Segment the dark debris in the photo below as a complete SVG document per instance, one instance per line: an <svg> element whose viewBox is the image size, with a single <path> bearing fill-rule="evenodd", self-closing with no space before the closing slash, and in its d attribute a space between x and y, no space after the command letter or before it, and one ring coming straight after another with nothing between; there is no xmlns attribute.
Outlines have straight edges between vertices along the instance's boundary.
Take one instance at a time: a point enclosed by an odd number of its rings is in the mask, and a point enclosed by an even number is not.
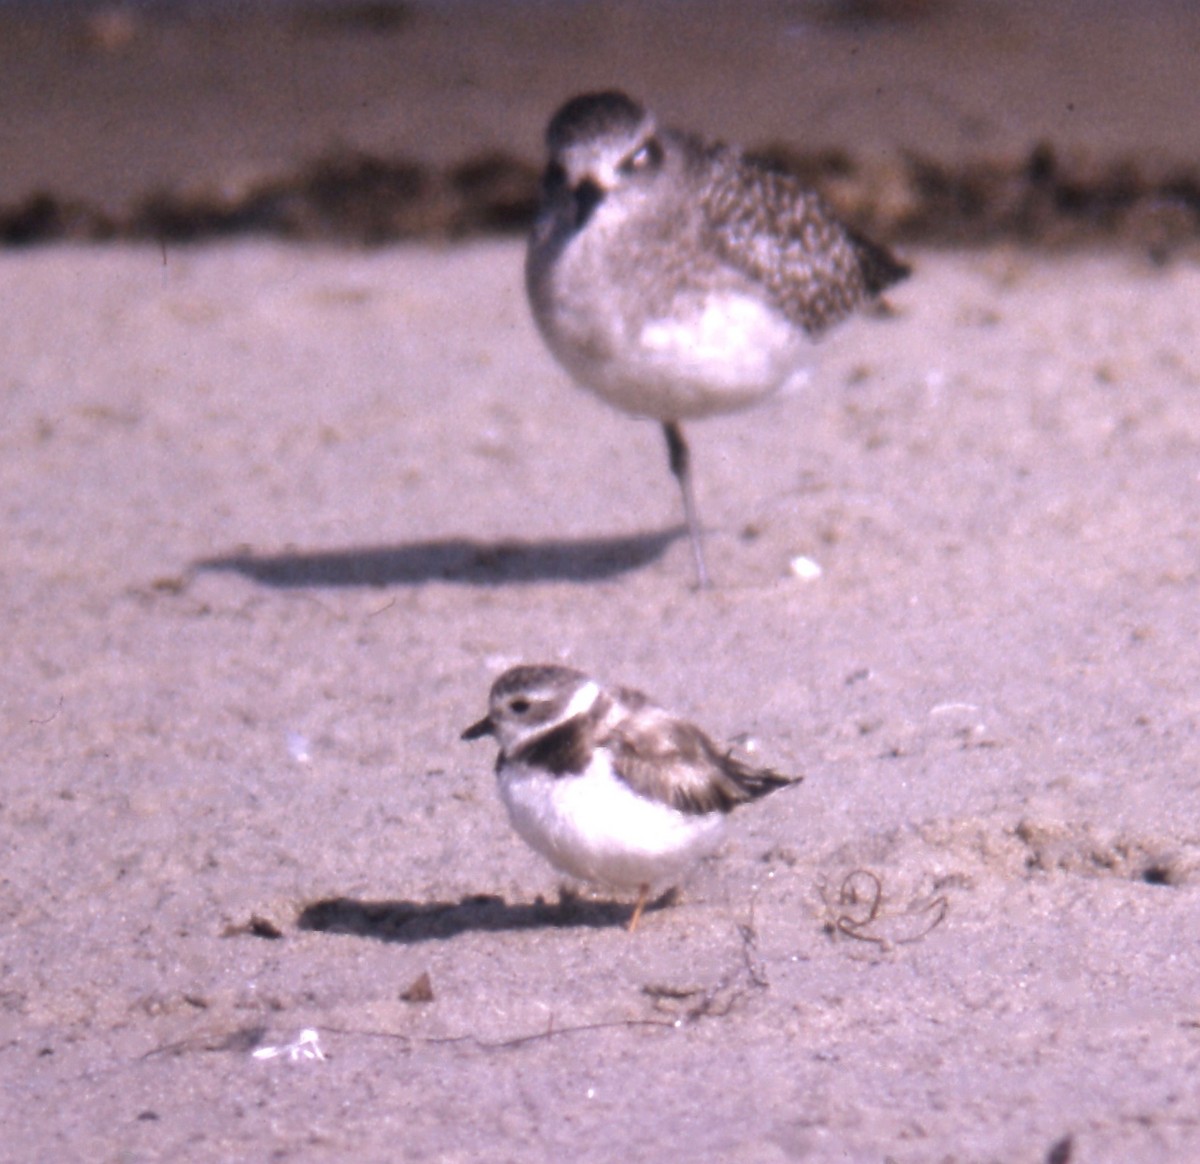
<svg viewBox="0 0 1200 1164"><path fill-rule="evenodd" d="M1137 248L1162 262L1200 237L1200 166L1155 167L1126 158L1101 163L1065 157L1048 144L1038 144L1023 158L950 164L911 154L885 166L864 167L842 152L802 155L782 147L755 153L764 163L796 174L817 187L852 226L892 243L959 246L1009 241L1028 246L1072 247L1113 245ZM531 221L537 201L538 171L534 164L500 153L490 153L442 170L407 160L341 152L320 158L290 174L259 182L237 193L158 191L116 215L45 191L0 208L0 245L23 246L63 240L100 241L127 239L182 243L245 235L375 246L406 239L451 239L486 234L524 232Z"/></svg>

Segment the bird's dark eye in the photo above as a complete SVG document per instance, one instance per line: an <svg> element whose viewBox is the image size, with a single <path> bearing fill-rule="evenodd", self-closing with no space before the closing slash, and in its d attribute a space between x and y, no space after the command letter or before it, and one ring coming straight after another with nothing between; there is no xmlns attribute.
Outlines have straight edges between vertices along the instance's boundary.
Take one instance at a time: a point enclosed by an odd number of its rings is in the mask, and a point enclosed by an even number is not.
<svg viewBox="0 0 1200 1164"><path fill-rule="evenodd" d="M517 715L523 715L529 711L531 707L530 700L523 698L515 698L510 702L509 707L512 712Z"/></svg>
<svg viewBox="0 0 1200 1164"><path fill-rule="evenodd" d="M656 137L650 137L622 161L618 169L624 174L630 174L657 169L663 160L663 153L661 145Z"/></svg>

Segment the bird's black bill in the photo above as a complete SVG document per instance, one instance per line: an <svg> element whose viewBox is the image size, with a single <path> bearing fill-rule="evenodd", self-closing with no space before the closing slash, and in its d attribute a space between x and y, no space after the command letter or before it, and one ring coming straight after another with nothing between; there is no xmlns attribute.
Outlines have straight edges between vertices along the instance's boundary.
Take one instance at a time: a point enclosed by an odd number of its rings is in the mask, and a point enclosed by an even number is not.
<svg viewBox="0 0 1200 1164"><path fill-rule="evenodd" d="M462 732L460 739L465 740L473 740L481 738L486 735L494 734L494 726L489 715L469 727Z"/></svg>

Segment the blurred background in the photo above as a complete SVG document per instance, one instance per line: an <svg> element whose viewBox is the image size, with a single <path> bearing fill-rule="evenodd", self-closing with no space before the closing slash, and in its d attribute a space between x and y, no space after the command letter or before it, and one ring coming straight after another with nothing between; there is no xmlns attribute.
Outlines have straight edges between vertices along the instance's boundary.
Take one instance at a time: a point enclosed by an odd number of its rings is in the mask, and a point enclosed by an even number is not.
<svg viewBox="0 0 1200 1164"><path fill-rule="evenodd" d="M1120 240L1164 257L1192 244L1200 222L1200 88L1194 81L1200 46L1200 8L1181 0L764 0L751 4L702 0L309 0L61 3L0 2L0 240L13 245L57 238L149 237L184 240L245 231L373 244L398 238L523 229L533 208L544 121L566 96L587 88L620 86L656 110L663 120L737 142L809 177L855 222L893 240L966 245L1002 238L1054 244Z"/></svg>

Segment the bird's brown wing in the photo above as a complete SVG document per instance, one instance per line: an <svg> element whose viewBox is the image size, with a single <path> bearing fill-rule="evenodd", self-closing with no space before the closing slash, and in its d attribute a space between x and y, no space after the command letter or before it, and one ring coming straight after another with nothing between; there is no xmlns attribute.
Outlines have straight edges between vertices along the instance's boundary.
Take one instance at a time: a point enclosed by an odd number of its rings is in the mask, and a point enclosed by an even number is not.
<svg viewBox="0 0 1200 1164"><path fill-rule="evenodd" d="M779 310L814 338L863 305L867 300L905 277L910 271L884 247L867 240L840 223L817 193L792 176L749 162L731 150L713 146L704 156L708 180L701 184L703 212L712 243L724 261L767 289Z"/></svg>
<svg viewBox="0 0 1200 1164"><path fill-rule="evenodd" d="M603 726L595 741L610 748L617 774L637 793L691 814L732 811L733 807L798 781L768 769L756 769L718 750L709 738L697 727L657 709L638 692L621 692L621 700L628 708L633 700L638 712Z"/></svg>

